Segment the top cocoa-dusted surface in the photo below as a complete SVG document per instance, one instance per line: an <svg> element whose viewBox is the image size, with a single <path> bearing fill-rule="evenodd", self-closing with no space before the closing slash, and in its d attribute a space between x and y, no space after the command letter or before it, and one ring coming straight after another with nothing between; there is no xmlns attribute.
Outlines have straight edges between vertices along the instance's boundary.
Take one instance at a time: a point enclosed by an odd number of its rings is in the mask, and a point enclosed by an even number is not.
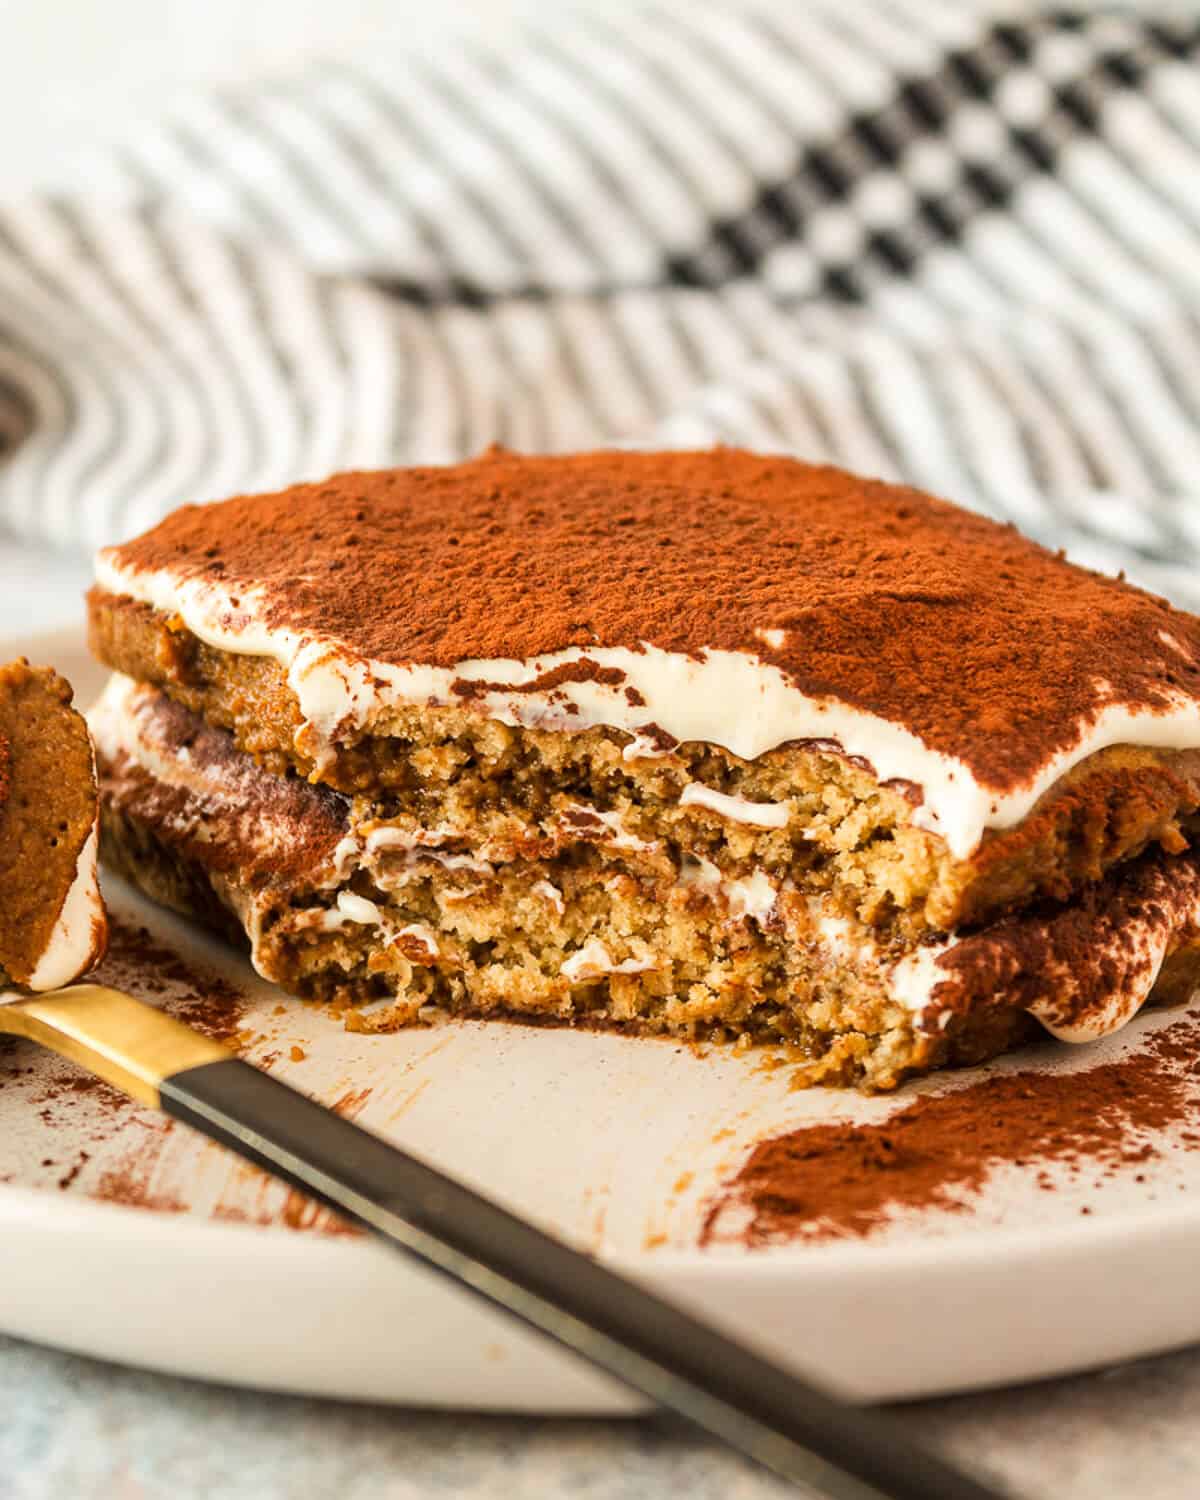
<svg viewBox="0 0 1200 1500"><path fill-rule="evenodd" d="M603 452L540 458L493 450L461 465L349 474L275 493L180 508L146 535L107 554L121 571L166 570L180 579L208 579L230 591L256 588L255 615L270 627L334 637L362 656L388 663L446 666L469 659L523 659L569 647L650 645L693 656L709 648L747 652L780 668L803 694L840 701L911 728L929 748L957 757L995 789L1022 784L1106 705L1156 709L1200 700L1200 620L1124 583L1082 570L1004 527L921 492L779 457L719 449L684 453Z"/></svg>

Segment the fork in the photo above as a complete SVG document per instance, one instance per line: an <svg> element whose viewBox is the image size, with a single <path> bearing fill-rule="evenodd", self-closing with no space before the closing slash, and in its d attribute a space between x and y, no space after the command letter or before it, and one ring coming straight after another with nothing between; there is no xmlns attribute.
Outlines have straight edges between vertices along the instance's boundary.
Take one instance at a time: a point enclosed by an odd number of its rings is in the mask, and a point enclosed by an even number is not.
<svg viewBox="0 0 1200 1500"><path fill-rule="evenodd" d="M997 1493L910 1444L893 1419L840 1401L487 1198L233 1055L226 1047L117 989L86 983L34 996L0 991L0 1031L46 1046L146 1104L194 1128L517 1318L667 1408L671 1408L771 1472L838 1500L996 1500Z"/></svg>

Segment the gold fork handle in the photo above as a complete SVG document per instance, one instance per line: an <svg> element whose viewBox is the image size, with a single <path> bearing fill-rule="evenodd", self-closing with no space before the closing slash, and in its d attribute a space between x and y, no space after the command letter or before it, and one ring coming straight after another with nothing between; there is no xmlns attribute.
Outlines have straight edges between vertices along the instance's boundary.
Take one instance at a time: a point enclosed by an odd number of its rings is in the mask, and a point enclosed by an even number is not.
<svg viewBox="0 0 1200 1500"><path fill-rule="evenodd" d="M125 993L97 984L81 984L0 1005L0 1032L26 1037L81 1065L144 1104L161 1108L160 1085L173 1073L233 1056L228 1048Z"/></svg>

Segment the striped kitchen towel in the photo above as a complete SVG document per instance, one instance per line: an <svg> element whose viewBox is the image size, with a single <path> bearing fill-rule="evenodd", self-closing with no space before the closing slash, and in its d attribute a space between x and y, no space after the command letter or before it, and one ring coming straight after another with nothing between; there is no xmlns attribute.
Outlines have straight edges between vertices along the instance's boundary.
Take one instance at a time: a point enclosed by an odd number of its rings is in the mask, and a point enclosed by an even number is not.
<svg viewBox="0 0 1200 1500"><path fill-rule="evenodd" d="M750 444L909 480L1011 520L1043 541L1200 606L1200 22L1196 15L917 0L660 0L635 10L567 12L501 42L449 41L437 52L334 59L290 79L180 101L157 127L81 161L51 194L0 205L0 525L70 547L130 535L178 503L320 476L337 468L458 459L493 441L538 451L607 444Z"/></svg>

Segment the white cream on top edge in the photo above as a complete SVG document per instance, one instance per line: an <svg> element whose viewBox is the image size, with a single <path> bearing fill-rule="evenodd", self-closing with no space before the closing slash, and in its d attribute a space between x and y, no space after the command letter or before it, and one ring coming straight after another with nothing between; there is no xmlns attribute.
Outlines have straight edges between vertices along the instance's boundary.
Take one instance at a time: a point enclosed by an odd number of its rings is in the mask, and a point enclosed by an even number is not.
<svg viewBox="0 0 1200 1500"><path fill-rule="evenodd" d="M253 612L262 594L239 588L236 609L225 587L204 579L180 579L167 570L123 569L109 550L97 558L96 577L101 587L180 617L191 632L219 650L274 659L283 667L306 722L326 745L392 707L461 704L452 687L458 680L500 684L471 698L471 708L508 725L570 731L602 726L633 734L654 724L676 740L713 743L748 761L790 740L835 740L846 754L867 760L880 781L904 780L922 789L923 803L913 811L913 823L942 836L954 858L967 858L988 830L1010 828L1023 820L1041 796L1076 763L1117 743L1176 750L1200 747L1200 703L1182 696L1167 710L1133 709L1104 701L1107 684L1097 682L1097 710L1090 723L1081 723L1076 742L1044 762L1037 774L1015 790L999 791L981 782L963 761L928 747L906 727L832 698L814 698L794 686L780 669L748 653L710 649L700 659L654 647L574 647L526 660L467 660L450 667L390 664L364 658L337 640L265 625ZM550 693L504 691L583 658L624 674L616 686L593 681L561 683ZM643 701L629 702L627 688ZM221 622L237 618L236 630Z"/></svg>

